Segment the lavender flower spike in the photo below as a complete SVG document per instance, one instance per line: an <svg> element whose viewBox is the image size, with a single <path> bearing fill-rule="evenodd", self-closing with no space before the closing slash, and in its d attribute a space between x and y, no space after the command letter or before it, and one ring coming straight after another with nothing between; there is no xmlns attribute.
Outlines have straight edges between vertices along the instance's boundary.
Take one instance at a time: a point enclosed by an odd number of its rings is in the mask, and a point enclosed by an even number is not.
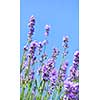
<svg viewBox="0 0 100 100"><path fill-rule="evenodd" d="M60 51L56 48L53 49L52 58L55 59L56 59L59 54Z"/></svg>
<svg viewBox="0 0 100 100"><path fill-rule="evenodd" d="M68 41L69 37L68 36L64 36L66 37L63 37L63 42L68 42L69 40Z"/></svg>
<svg viewBox="0 0 100 100"><path fill-rule="evenodd" d="M29 26L28 39L29 44L32 40L32 36L34 31L35 20L35 17L33 16L31 16L29 20L28 26Z"/></svg>
<svg viewBox="0 0 100 100"><path fill-rule="evenodd" d="M44 65L42 68L42 79L46 81L50 78L49 77L48 66Z"/></svg>
<svg viewBox="0 0 100 100"><path fill-rule="evenodd" d="M29 74L29 80L33 80L34 78L34 70L31 69L30 73Z"/></svg>
<svg viewBox="0 0 100 100"><path fill-rule="evenodd" d="M59 74L59 81L62 82L64 81L66 77L66 73L68 65L68 64L67 60L66 62L64 62L60 69Z"/></svg>
<svg viewBox="0 0 100 100"><path fill-rule="evenodd" d="M79 51L77 51L74 53L73 64L78 66L79 64Z"/></svg>
<svg viewBox="0 0 100 100"><path fill-rule="evenodd" d="M69 97L68 98L68 100L79 100L79 84L78 83L74 83L70 81L68 81L67 78L64 82L64 84L65 96L64 95L63 100L65 100L65 97Z"/></svg>
<svg viewBox="0 0 100 100"><path fill-rule="evenodd" d="M63 37L63 46L65 49L68 48L68 44L69 40L68 36L64 36L66 37Z"/></svg>
<svg viewBox="0 0 100 100"><path fill-rule="evenodd" d="M57 76L57 72L55 68L51 71L50 78L50 88L48 92L49 92L50 95L56 86Z"/></svg>
<svg viewBox="0 0 100 100"><path fill-rule="evenodd" d="M49 25L45 25L45 31L46 29L45 36L48 36L49 35L50 27L52 26Z"/></svg>

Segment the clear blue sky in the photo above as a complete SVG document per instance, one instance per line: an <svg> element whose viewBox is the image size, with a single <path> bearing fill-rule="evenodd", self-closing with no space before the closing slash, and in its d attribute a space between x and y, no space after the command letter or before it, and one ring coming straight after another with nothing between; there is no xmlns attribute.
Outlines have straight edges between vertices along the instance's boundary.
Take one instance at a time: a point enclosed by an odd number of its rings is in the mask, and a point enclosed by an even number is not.
<svg viewBox="0 0 100 100"><path fill-rule="evenodd" d="M26 43L28 30L29 30L27 25L28 23L29 18L32 14L33 15L37 18L36 19L35 34L33 38L34 39L36 39L40 41L44 40L44 28L45 24L49 24L51 25L51 29L50 34L48 38L49 42L49 46L47 47L48 53L50 56L52 49L50 48L56 47L60 49L61 49L62 43L62 38L67 34L69 37L69 52L68 57L67 57L70 64L70 65L72 64L73 54L75 51L79 49L79 0L20 0L20 56L22 56L23 48L23 47L25 44ZM61 59L58 59L58 63L60 60Z"/></svg>

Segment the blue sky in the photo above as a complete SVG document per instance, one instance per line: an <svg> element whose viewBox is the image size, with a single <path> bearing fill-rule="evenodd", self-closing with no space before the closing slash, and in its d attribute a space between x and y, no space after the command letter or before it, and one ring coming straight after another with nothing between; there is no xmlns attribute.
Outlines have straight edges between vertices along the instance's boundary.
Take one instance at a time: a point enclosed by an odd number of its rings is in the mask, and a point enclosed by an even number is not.
<svg viewBox="0 0 100 100"><path fill-rule="evenodd" d="M26 43L28 30L29 30L27 25L28 23L29 17L32 15L34 15L36 18L35 35L33 36L33 40L36 39L39 41L45 40L44 39L44 31L45 33L44 26L47 24L51 25L51 28L50 33L48 39L49 43L49 47L48 45L47 49L49 56L52 52L52 48L55 47L59 48L61 51L62 41L63 36L68 35L69 37L69 50L68 48L69 53L67 57L70 66L72 64L73 54L75 51L79 49L79 0L20 0L20 58L22 55L23 51L23 47L25 44ZM61 61L60 60L59 58L57 62Z"/></svg>

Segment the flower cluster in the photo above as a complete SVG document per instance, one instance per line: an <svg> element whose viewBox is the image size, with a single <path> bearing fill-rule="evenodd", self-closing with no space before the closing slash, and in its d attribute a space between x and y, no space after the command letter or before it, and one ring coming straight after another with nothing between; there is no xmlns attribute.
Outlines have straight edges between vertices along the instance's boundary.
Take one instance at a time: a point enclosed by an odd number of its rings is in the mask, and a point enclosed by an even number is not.
<svg viewBox="0 0 100 100"><path fill-rule="evenodd" d="M66 73L68 65L68 62L67 61L63 63L59 71L59 82L63 82L64 81L66 77Z"/></svg>
<svg viewBox="0 0 100 100"><path fill-rule="evenodd" d="M55 69L53 69L50 74L50 87L48 92L49 92L50 95L54 89L56 85L57 79L57 70Z"/></svg>
<svg viewBox="0 0 100 100"><path fill-rule="evenodd" d="M56 59L60 52L57 48L54 48L53 51L52 58L55 59Z"/></svg>
<svg viewBox="0 0 100 100"><path fill-rule="evenodd" d="M79 84L78 83L74 83L70 81L66 80L64 83L65 95L64 94L63 100L68 100L66 99L71 100L79 100Z"/></svg>
<svg viewBox="0 0 100 100"><path fill-rule="evenodd" d="M79 51L76 51L74 54L73 63L70 69L69 77L67 77L67 78L64 82L65 96L64 94L63 100L66 100L68 98L70 100L79 100Z"/></svg>
<svg viewBox="0 0 100 100"><path fill-rule="evenodd" d="M34 70L31 69L29 75L29 80L33 80L34 78Z"/></svg>
<svg viewBox="0 0 100 100"><path fill-rule="evenodd" d="M32 40L32 36L34 31L35 20L35 17L33 16L31 16L29 22L28 26L29 26L28 39L29 44Z"/></svg>
<svg viewBox="0 0 100 100"><path fill-rule="evenodd" d="M50 29L50 25L46 25L45 28L45 36L48 36L49 34Z"/></svg>
<svg viewBox="0 0 100 100"><path fill-rule="evenodd" d="M70 69L70 80L76 80L76 82L79 78L79 51L76 51L74 54L73 63Z"/></svg>
<svg viewBox="0 0 100 100"><path fill-rule="evenodd" d="M51 55L48 54L46 47L49 43L48 44L48 39L46 38L42 41L32 40L32 36L34 32L35 21L35 17L33 16L31 16L29 20L29 25L28 23L29 28L28 37L26 45L24 46L24 50L20 67L20 100L79 100L79 51L76 51L74 54L72 65L70 68L68 67L69 63L67 59L66 55L68 55L68 51L67 51L69 39L68 36L64 36L63 39L63 52L59 51L59 49L55 47L54 47ZM51 26L47 25L45 27L45 36L48 36L50 31L50 27ZM62 56L61 60L57 58L61 57ZM39 68L39 73L37 73L37 71ZM69 73L66 72L69 70Z"/></svg>
<svg viewBox="0 0 100 100"><path fill-rule="evenodd" d="M54 65L55 63L53 59L49 59L47 63L48 64L45 64L42 68L42 76L43 80L47 81L48 80L50 79L50 74L53 69L54 69Z"/></svg>
<svg viewBox="0 0 100 100"><path fill-rule="evenodd" d="M66 51L68 47L69 38L70 37L67 36L63 37L63 44L62 45L64 49L63 54L63 56L66 56L68 53L68 51Z"/></svg>

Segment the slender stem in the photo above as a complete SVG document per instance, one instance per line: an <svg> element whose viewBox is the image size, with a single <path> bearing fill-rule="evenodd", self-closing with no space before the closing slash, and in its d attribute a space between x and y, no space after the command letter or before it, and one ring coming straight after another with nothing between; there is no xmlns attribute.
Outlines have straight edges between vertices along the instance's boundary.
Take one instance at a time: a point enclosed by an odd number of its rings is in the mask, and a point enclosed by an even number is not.
<svg viewBox="0 0 100 100"><path fill-rule="evenodd" d="M23 53L21 64L20 67L20 74L22 72L24 60L25 60L25 50Z"/></svg>
<svg viewBox="0 0 100 100"><path fill-rule="evenodd" d="M50 94L48 92L47 95L46 100L49 100L50 96Z"/></svg>
<svg viewBox="0 0 100 100"><path fill-rule="evenodd" d="M57 95L58 93L57 97L58 95L57 100L60 100L60 95L62 88L60 85Z"/></svg>
<svg viewBox="0 0 100 100"><path fill-rule="evenodd" d="M26 69L25 77L26 79L26 77L29 73L30 67L31 58L30 56L28 63L28 69Z"/></svg>
<svg viewBox="0 0 100 100"><path fill-rule="evenodd" d="M42 83L42 87L40 92L40 96L41 100L42 100L42 95L45 87L45 83L46 83L43 79Z"/></svg>
<svg viewBox="0 0 100 100"><path fill-rule="evenodd" d="M24 96L25 87L23 85L22 90L20 97L20 100L23 100Z"/></svg>
<svg viewBox="0 0 100 100"><path fill-rule="evenodd" d="M55 100L57 93L57 88L55 88L52 98L52 100Z"/></svg>
<svg viewBox="0 0 100 100"><path fill-rule="evenodd" d="M44 54L46 50L46 44L44 47ZM46 42L47 40L47 35L45 38Z"/></svg>

